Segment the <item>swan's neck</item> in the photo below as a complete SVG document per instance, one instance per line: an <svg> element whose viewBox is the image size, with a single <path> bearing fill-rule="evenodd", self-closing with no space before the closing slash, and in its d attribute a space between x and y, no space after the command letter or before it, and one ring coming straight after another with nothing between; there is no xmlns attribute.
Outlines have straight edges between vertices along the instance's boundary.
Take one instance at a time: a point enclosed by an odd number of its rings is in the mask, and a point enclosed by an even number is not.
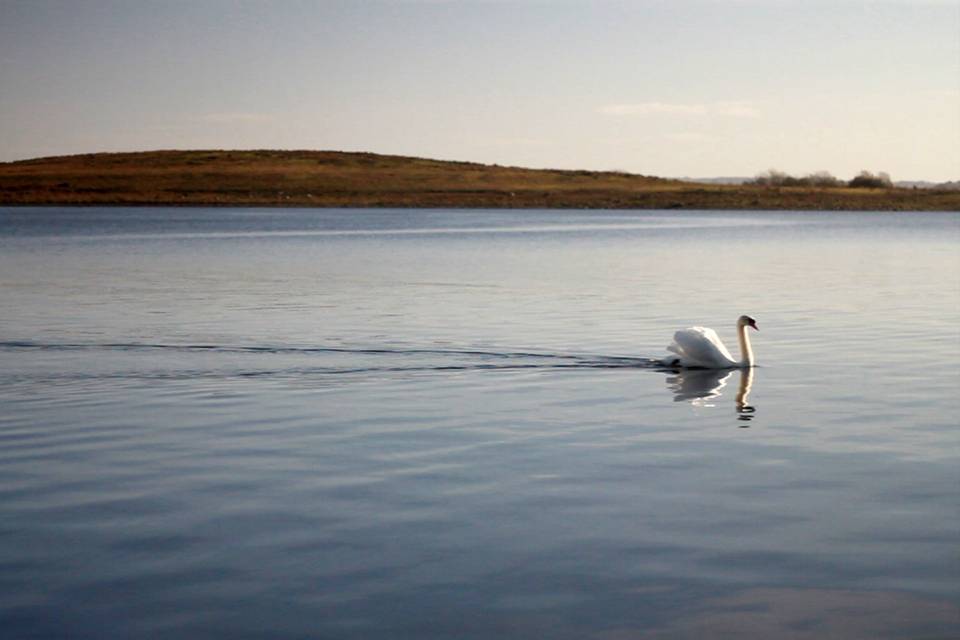
<svg viewBox="0 0 960 640"><path fill-rule="evenodd" d="M754 357L748 334L746 325L740 325L738 328L738 337L740 346L741 358L741 366L752 367L754 364Z"/></svg>

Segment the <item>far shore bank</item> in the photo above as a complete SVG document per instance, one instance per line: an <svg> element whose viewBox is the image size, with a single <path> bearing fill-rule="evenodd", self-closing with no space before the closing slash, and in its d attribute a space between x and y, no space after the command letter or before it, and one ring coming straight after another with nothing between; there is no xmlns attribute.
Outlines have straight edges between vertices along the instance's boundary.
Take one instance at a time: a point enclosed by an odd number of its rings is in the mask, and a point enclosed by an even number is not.
<svg viewBox="0 0 960 640"><path fill-rule="evenodd" d="M157 151L153 152L94 154L0 163L0 206L179 206L378 208L565 209L828 210L846 211L960 211L960 191L911 188L792 187L704 184L617 172L540 170L361 153L325 151Z"/></svg>

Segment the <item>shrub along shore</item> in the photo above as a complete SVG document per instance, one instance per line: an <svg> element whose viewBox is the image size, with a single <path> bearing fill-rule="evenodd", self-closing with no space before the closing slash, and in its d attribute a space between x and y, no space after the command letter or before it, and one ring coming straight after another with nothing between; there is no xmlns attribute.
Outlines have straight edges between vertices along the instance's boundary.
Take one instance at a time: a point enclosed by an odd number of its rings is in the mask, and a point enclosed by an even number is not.
<svg viewBox="0 0 960 640"><path fill-rule="evenodd" d="M255 151L164 151L89 154L0 163L0 205L114 205L392 207L686 209L904 210L960 211L960 190L898 188L874 183L858 186L855 181L823 183L758 180L744 185L704 184L618 172L541 170L352 152L259 150Z"/></svg>

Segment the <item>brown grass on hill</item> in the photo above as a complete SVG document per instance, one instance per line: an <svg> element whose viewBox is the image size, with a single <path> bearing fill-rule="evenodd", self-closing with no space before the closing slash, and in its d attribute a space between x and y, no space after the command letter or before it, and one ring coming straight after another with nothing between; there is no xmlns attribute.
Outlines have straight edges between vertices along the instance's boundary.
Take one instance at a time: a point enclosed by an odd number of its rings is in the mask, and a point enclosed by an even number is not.
<svg viewBox="0 0 960 640"><path fill-rule="evenodd" d="M326 151L167 151L92 154L47 158L0 164L0 204L31 205L190 205L359 207L624 208L924 210L960 210L960 192L908 189L774 188L752 185L705 185L617 172L538 170L365 153Z"/></svg>

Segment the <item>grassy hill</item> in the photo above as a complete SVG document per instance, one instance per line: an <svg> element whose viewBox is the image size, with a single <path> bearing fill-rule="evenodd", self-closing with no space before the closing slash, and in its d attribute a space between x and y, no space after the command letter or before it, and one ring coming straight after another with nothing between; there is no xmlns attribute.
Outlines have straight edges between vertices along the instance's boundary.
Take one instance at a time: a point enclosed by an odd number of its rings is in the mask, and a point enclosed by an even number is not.
<svg viewBox="0 0 960 640"><path fill-rule="evenodd" d="M89 154L0 163L0 205L182 205L370 207L585 208L810 209L882 210L960 210L960 192L919 189L779 188L743 185L699 184L617 172L541 170L362 153L327 151L218 151L212 150Z"/></svg>

